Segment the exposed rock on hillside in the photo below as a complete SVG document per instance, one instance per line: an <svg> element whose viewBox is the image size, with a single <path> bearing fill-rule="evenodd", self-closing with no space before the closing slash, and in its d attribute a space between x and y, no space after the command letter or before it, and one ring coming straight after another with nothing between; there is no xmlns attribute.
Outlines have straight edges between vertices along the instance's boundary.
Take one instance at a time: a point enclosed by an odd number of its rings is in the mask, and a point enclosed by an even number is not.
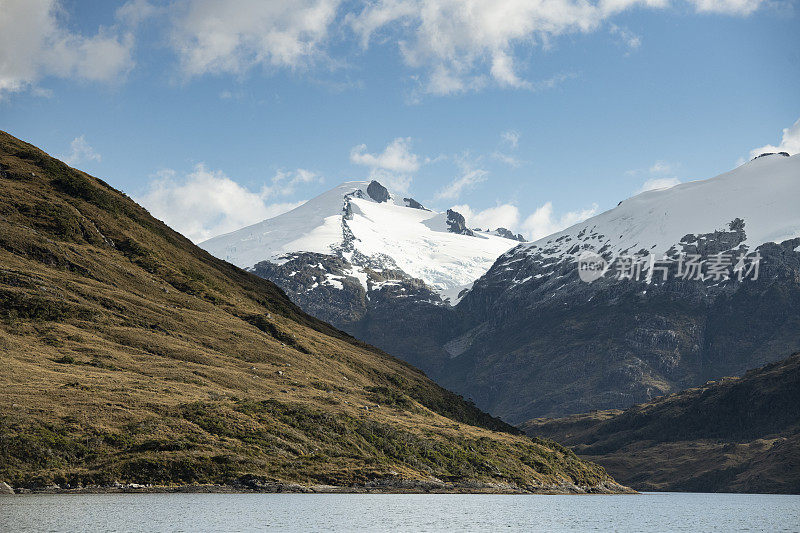
<svg viewBox="0 0 800 533"><path fill-rule="evenodd" d="M385 187L378 182L373 180L368 186L367 191L368 195L374 200L379 203L388 201L390 197L389 192Z"/></svg>
<svg viewBox="0 0 800 533"><path fill-rule="evenodd" d="M474 236L474 232L466 227L465 217L459 213L448 208L446 221L449 232L463 235Z"/></svg>
<svg viewBox="0 0 800 533"><path fill-rule="evenodd" d="M404 203L405 201L406 206L411 208L418 209L427 210L423 205L412 198L403 198Z"/></svg>

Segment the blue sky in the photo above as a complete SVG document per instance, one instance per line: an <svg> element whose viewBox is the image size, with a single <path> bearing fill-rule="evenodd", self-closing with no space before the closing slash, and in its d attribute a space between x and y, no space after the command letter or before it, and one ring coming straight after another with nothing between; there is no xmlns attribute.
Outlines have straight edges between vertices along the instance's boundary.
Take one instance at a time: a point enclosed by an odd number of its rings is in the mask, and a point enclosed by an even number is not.
<svg viewBox="0 0 800 533"><path fill-rule="evenodd" d="M647 186L662 186L716 175L740 164L764 146L800 152L800 21L797 1L769 0L517 0L255 1L213 2L209 0L148 1L0 0L0 128L35 144L127 192L167 222L197 241L277 214L345 180L375 178L437 210L457 205L472 226L506 226L535 238L607 208Z"/></svg>

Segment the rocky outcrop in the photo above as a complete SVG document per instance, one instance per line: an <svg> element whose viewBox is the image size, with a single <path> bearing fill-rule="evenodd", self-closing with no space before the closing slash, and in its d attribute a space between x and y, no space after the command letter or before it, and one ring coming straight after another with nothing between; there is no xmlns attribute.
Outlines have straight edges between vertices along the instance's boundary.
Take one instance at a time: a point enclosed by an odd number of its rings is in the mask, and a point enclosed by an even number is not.
<svg viewBox="0 0 800 533"><path fill-rule="evenodd" d="M502 227L498 227L496 231L497 234L502 237L513 240L516 240L520 242L526 242L524 237L520 234L515 234L506 228Z"/></svg>
<svg viewBox="0 0 800 533"><path fill-rule="evenodd" d="M264 261L255 265L251 270L257 275L272 281L282 288L293 301L307 312L340 327L345 324L360 320L365 315L367 302L366 291L350 263L344 259L333 255L310 253L298 253L284 258L288 260L280 264Z"/></svg>
<svg viewBox="0 0 800 533"><path fill-rule="evenodd" d="M408 207L416 209L427 210L423 205L412 198L403 198L404 202L406 205Z"/></svg>
<svg viewBox="0 0 800 533"><path fill-rule="evenodd" d="M456 316L449 305L430 287L422 280L411 277L391 262L378 263L375 258L361 258L354 252L350 257L361 260L357 265L340 256L305 252L286 255L281 263L259 262L252 270L256 275L271 280L284 290L291 300L307 312L326 321L358 338L385 349L409 362L423 363L427 371L436 371L446 356L443 346L449 333L456 327Z"/></svg>
<svg viewBox="0 0 800 533"><path fill-rule="evenodd" d="M4 482L0 482L0 495L5 495L14 494L15 492L13 488L11 486Z"/></svg>
<svg viewBox="0 0 800 533"><path fill-rule="evenodd" d="M390 196L389 192L386 187L385 187L378 182L373 180L370 183L367 188L367 194L374 200L379 203L385 202L389 200Z"/></svg>
<svg viewBox="0 0 800 533"><path fill-rule="evenodd" d="M763 153L753 158L753 160L761 158L767 156L771 156L776 155L786 157L790 157L790 153L783 151L779 152L769 152Z"/></svg>
<svg viewBox="0 0 800 533"><path fill-rule="evenodd" d="M466 227L466 222L464 217L459 213L449 208L446 213L447 216L446 223L450 232L463 235L474 236L474 232Z"/></svg>

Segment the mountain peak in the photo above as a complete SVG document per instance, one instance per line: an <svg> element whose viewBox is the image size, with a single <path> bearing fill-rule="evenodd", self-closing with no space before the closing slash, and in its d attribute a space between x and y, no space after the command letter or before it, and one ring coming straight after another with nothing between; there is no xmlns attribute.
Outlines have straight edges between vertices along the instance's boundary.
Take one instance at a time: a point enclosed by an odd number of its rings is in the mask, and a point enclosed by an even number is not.
<svg viewBox="0 0 800 533"><path fill-rule="evenodd" d="M379 203L385 202L390 199L390 195L388 190L382 185L378 181L372 180L369 184L367 188L367 194L374 200Z"/></svg>
<svg viewBox="0 0 800 533"><path fill-rule="evenodd" d="M625 200L613 208L562 231L525 245L531 253L546 250L551 254L555 253L577 257L586 248L614 255L637 252L642 249L658 254L666 253L687 234L703 234L726 229L732 220L741 219L746 223L747 231L745 244L752 249L765 242L778 242L800 236L800 213L795 204L800 195L800 158L775 154L770 157L761 157L713 178L682 183L671 188L647 191Z"/></svg>
<svg viewBox="0 0 800 533"><path fill-rule="evenodd" d="M478 233L468 229L463 216L452 210L442 213L428 210L411 198L400 198L376 180L346 182L318 196L289 212L242 229L203 242L200 246L216 256L244 268L251 268L264 260L281 265L298 253L313 253L342 257L357 267L398 270L429 285L433 290L443 292L468 285L484 273L499 255L516 245L517 241L492 233Z"/></svg>

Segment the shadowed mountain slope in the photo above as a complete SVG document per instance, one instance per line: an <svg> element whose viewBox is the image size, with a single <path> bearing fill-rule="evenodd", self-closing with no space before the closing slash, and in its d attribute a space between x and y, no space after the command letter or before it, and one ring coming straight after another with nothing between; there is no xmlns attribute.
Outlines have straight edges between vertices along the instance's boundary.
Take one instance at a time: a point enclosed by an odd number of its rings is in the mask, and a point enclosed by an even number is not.
<svg viewBox="0 0 800 533"><path fill-rule="evenodd" d="M514 424L536 417L556 417L596 410L621 409L726 376L739 376L748 370L783 358L800 348L800 156L764 156L711 179L684 183L672 188L645 192L621 202L619 206L536 242L520 245L501 256L487 273L477 280L453 311L459 316L444 347L450 357L436 366L418 365L442 385L473 399L479 407ZM607 273L589 284L581 279L578 269L580 258L588 253L600 254L608 267ZM680 260L699 256L700 275L690 275ZM730 262L721 274L713 274L714 259ZM624 278L626 261L642 271ZM759 256L758 271L750 268ZM441 354L432 351L429 357L434 360Z"/></svg>
<svg viewBox="0 0 800 533"><path fill-rule="evenodd" d="M515 425L535 417L555 417L595 410L620 409L725 376L738 375L800 350L800 156L765 155L713 178L683 183L671 188L643 192L598 215L535 242L519 244L479 230L468 230L458 213L438 214L408 207L397 199L371 198L367 183L347 183L284 215L203 243L205 248L279 284L299 307L422 369L439 384L473 400L478 407ZM608 270L590 284L582 280L578 269L581 256L598 253ZM512 247L488 265L499 240ZM688 260L695 261L695 271L681 266ZM751 269L755 257L761 257L758 269Z"/></svg>
<svg viewBox="0 0 800 533"><path fill-rule="evenodd" d="M740 378L726 378L621 411L601 411L555 419L534 419L522 425L528 434L556 439L571 446L579 455L602 464L620 481L641 490L724 492L800 493L800 353L786 359L749 372Z"/></svg>

